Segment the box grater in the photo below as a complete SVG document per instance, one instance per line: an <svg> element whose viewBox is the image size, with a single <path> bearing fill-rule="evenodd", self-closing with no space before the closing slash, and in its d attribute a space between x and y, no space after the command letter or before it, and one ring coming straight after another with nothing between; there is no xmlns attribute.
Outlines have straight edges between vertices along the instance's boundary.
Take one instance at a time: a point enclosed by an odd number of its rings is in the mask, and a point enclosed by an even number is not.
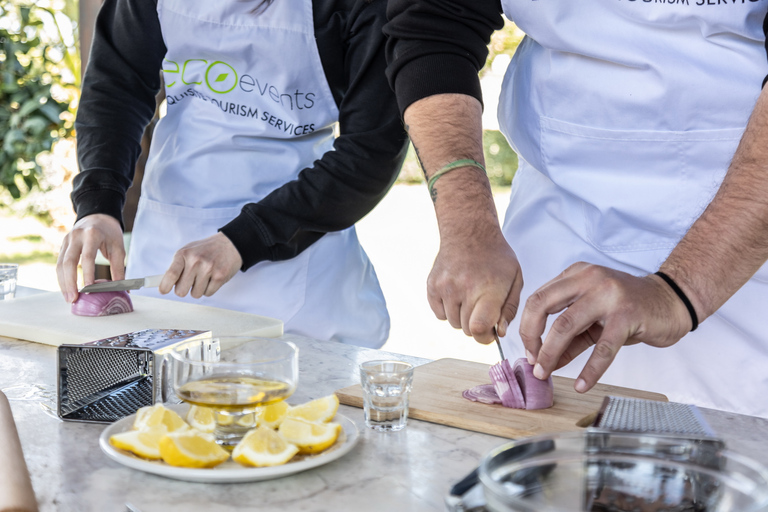
<svg viewBox="0 0 768 512"><path fill-rule="evenodd" d="M58 379L57 383L58 415L62 420L101 423L110 423L134 413L141 407L151 405L157 402L178 401L171 390L169 352L179 349L183 343L186 350L191 348L205 352L205 360L218 360L220 348L217 340L212 338L210 331L166 329L147 329L81 344L60 345L57 354Z"/></svg>

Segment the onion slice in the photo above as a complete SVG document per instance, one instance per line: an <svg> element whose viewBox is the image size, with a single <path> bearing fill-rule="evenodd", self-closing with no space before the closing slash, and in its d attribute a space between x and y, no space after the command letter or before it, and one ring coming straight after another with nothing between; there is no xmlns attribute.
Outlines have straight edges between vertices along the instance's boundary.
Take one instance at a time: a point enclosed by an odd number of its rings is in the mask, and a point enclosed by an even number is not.
<svg viewBox="0 0 768 512"><path fill-rule="evenodd" d="M489 369L489 375L503 406L513 408L525 408L525 401L522 391L508 360L505 359Z"/></svg>
<svg viewBox="0 0 768 512"><path fill-rule="evenodd" d="M78 298L71 306L71 311L74 315L91 317L111 315L132 312L133 306L127 291L117 291L115 292L102 292L84 293L80 294Z"/></svg>
<svg viewBox="0 0 768 512"><path fill-rule="evenodd" d="M462 394L463 398L473 401L489 404L501 404L502 402L499 398L494 388L493 384L484 384L465 390Z"/></svg>

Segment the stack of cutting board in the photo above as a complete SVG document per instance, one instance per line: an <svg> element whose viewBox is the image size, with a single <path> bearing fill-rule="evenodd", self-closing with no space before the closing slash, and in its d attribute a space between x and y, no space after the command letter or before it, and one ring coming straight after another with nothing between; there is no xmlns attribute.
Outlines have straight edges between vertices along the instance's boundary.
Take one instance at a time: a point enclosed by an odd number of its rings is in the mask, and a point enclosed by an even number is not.
<svg viewBox="0 0 768 512"><path fill-rule="evenodd" d="M489 365L474 362L452 359L441 359L415 368L413 387L410 397L409 417L426 421L509 438L513 438L575 430L589 422L586 418L599 410L606 395L663 401L667 401L665 395L626 388L599 384L585 394L579 394L573 389L574 379L554 376L554 406L547 409L528 411L470 401L462 397L462 391L480 384L490 384L488 373ZM341 403L358 407L363 405L362 392L359 384L336 391Z"/></svg>

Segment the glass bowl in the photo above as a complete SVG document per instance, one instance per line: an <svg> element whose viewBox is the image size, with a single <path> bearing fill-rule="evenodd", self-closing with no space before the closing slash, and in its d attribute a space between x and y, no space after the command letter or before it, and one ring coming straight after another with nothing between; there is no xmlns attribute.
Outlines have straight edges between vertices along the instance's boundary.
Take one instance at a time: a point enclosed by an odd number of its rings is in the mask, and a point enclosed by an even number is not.
<svg viewBox="0 0 768 512"><path fill-rule="evenodd" d="M721 443L711 440L684 439L658 435L578 431L516 440L501 446L486 455L480 465L479 475L489 511L542 512L636 512L745 512L768 511L768 469L748 458L724 449Z"/></svg>

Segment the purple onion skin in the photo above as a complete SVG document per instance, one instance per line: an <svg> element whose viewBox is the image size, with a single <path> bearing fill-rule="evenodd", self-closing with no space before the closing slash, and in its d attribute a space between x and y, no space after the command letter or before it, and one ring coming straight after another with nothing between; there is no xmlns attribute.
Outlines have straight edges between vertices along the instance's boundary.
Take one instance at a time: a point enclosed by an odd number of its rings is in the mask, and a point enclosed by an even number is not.
<svg viewBox="0 0 768 512"><path fill-rule="evenodd" d="M526 358L521 358L516 360L512 368L516 379L519 384L525 399L525 408L529 410L542 409L552 407L554 402L553 383L551 376L545 380L540 380L533 375L533 366L529 364Z"/></svg>
<svg viewBox="0 0 768 512"><path fill-rule="evenodd" d="M128 292L124 291L118 291L116 292L102 292L86 293L80 294L78 298L71 306L71 311L73 315L91 317L111 315L132 312L133 306Z"/></svg>

